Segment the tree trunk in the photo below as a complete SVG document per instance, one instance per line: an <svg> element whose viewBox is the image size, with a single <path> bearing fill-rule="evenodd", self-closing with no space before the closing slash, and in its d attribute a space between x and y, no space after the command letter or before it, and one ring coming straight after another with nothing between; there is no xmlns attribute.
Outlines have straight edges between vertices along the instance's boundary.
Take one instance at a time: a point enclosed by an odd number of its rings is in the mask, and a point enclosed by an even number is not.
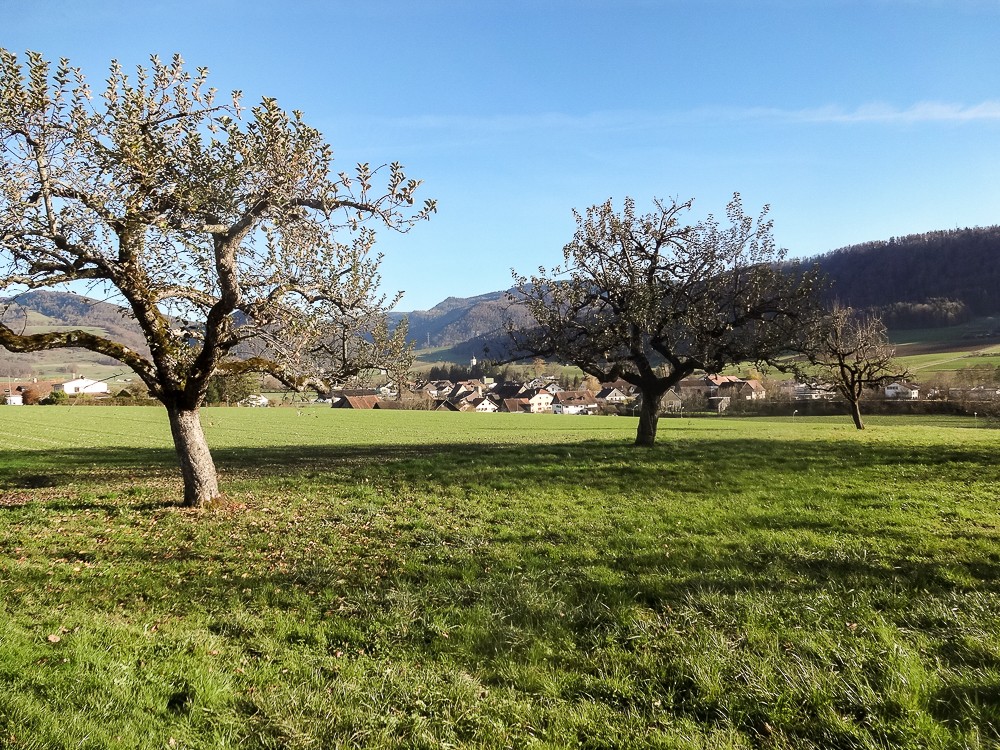
<svg viewBox="0 0 1000 750"><path fill-rule="evenodd" d="M861 430L865 429L862 419L860 408L860 402L857 400L851 400L850 402L852 418L857 429Z"/></svg>
<svg viewBox="0 0 1000 750"><path fill-rule="evenodd" d="M176 452L180 462L184 485L184 498L183 505L187 507L200 507L219 496L217 473L200 421L198 409L185 409L168 406L167 410Z"/></svg>
<svg viewBox="0 0 1000 750"><path fill-rule="evenodd" d="M653 446L655 442L658 420L658 414L662 393L650 393L643 391L642 394L636 440L634 445L641 446Z"/></svg>

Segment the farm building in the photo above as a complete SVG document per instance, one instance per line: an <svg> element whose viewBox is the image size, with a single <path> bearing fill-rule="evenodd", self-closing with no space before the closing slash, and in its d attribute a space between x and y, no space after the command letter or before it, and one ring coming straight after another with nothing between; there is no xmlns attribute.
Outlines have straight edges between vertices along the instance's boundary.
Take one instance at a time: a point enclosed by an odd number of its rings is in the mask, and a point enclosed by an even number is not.
<svg viewBox="0 0 1000 750"><path fill-rule="evenodd" d="M109 390L107 383L84 378L78 378L64 383L56 384L52 390L63 391L68 395L85 394L107 394Z"/></svg>
<svg viewBox="0 0 1000 750"><path fill-rule="evenodd" d="M896 381L885 387L884 391L887 398L915 400L919 398L919 387L911 383L903 381Z"/></svg>

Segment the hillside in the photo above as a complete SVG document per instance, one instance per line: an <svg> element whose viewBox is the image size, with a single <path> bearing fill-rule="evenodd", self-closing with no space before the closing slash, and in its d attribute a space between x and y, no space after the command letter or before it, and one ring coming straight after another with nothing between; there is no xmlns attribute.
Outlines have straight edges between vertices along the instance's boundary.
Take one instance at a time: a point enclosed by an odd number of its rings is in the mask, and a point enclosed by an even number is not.
<svg viewBox="0 0 1000 750"><path fill-rule="evenodd" d="M899 330L962 325L980 317L1000 314L1000 226L913 235L841 248L803 261L807 265L817 265L828 280L827 301L876 310L891 329ZM464 359L503 336L503 315L522 321L525 313L508 302L504 291L464 299L451 297L429 310L409 313L411 338L418 347L445 347L458 358Z"/></svg>
<svg viewBox="0 0 1000 750"><path fill-rule="evenodd" d="M410 338L419 347L455 347L474 339L487 340L505 336L507 322L519 323L525 321L526 315L524 309L511 303L504 290L468 298L450 297L427 311L408 312Z"/></svg>
<svg viewBox="0 0 1000 750"><path fill-rule="evenodd" d="M147 352L148 348L140 330L124 309L116 305L69 293L34 291L19 296L14 300L8 299L0 300L0 320L17 329L29 333L70 329L82 329L114 339L137 351ZM11 353L0 347L0 373L16 377L33 376L47 377L78 372L86 367L88 376L105 375L122 370L122 366L115 360L82 350L56 350L26 354Z"/></svg>
<svg viewBox="0 0 1000 750"><path fill-rule="evenodd" d="M913 235L841 248L812 259L830 280L829 297L852 307L876 309L891 329L901 329L959 325L976 317L1000 314L1000 227L960 229Z"/></svg>
<svg viewBox="0 0 1000 750"><path fill-rule="evenodd" d="M816 264L828 279L828 301L877 310L893 332L915 329L937 329L935 349L942 352L959 339L981 345L997 341L1000 334L985 317L1000 314L1000 225L986 228L960 229L899 237L842 248L805 260L805 264ZM526 322L525 309L511 303L505 290L466 298L451 296L428 310L394 313L395 320L408 316L410 339L436 361L460 362L498 352L506 342L506 326ZM27 324L29 331L82 327L105 333L138 350L146 350L141 334L122 308L76 295L40 291L18 296L18 306L8 308L3 319ZM98 363L100 358L83 351L14 355L0 349L0 369L15 375L26 370L38 375L40 369L75 371L79 363ZM104 357L104 366L117 366ZM895 337L902 343L914 337Z"/></svg>

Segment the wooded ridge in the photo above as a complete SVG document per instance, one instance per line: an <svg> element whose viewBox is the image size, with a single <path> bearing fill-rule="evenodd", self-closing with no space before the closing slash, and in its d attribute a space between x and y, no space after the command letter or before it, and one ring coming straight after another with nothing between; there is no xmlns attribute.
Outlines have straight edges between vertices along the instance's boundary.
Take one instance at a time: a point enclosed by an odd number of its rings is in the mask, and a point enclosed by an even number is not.
<svg viewBox="0 0 1000 750"><path fill-rule="evenodd" d="M897 237L840 248L805 260L806 265L816 264L828 280L827 301L878 311L890 329L937 327L961 324L973 318L1000 313L1000 225L983 228L947 230ZM449 355L467 358L505 335L505 320L524 318L524 310L510 302L504 290L466 298L449 297L429 310L392 313L393 319L409 318L409 336L419 349L435 347L449 349ZM145 345L138 330L119 306L68 293L32 292L17 297L17 306L32 313L28 323L36 325L102 328L114 332L120 341L141 351ZM0 351L0 361L13 355ZM16 307L10 306L6 315L14 315Z"/></svg>
<svg viewBox="0 0 1000 750"><path fill-rule="evenodd" d="M827 302L878 311L890 329L940 327L961 324L975 317L1000 313L1000 225L985 228L946 230L893 238L841 248L803 260L805 266L817 265L827 280ZM512 310L504 290L465 299L450 297L430 310L396 314L409 316L411 338L418 347L454 347L458 353L475 347L464 345L477 339L481 342L503 334L503 315L519 315L516 309Z"/></svg>

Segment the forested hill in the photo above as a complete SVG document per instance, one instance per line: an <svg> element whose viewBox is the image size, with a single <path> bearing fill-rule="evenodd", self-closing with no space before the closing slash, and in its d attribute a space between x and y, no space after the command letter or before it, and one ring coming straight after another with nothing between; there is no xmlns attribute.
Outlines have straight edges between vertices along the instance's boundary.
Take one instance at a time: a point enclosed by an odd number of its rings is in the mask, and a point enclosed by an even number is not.
<svg viewBox="0 0 1000 750"><path fill-rule="evenodd" d="M908 328L952 325L964 322L974 317L1000 313L1000 226L939 231L850 246L829 252L809 260L818 264L830 282L829 298L857 308L872 308L879 311L890 328Z"/></svg>
<svg viewBox="0 0 1000 750"><path fill-rule="evenodd" d="M452 347L471 340L485 340L506 338L505 327L508 321L527 322L525 311L511 305L505 292L493 292L469 298L449 297L429 310L407 313L409 320L409 335L418 347Z"/></svg>
<svg viewBox="0 0 1000 750"><path fill-rule="evenodd" d="M899 329L957 325L975 317L1000 313L1000 227L939 231L846 247L804 260L805 265L818 264L829 282L827 301L874 310L881 314L890 328ZM503 339L503 320L523 314L523 310L512 308L503 291L469 298L450 297L430 310L409 313L411 338L419 347L438 346L452 347L455 353L478 351L492 339Z"/></svg>
<svg viewBox="0 0 1000 750"><path fill-rule="evenodd" d="M1000 314L1000 226L981 228L940 231L845 247L805 260L806 265L818 264L829 280L828 301L877 310L891 329L919 328L960 324L976 317ZM408 314L410 339L419 347L448 347L460 360L473 354L481 357L485 348L506 339L506 321L525 322L526 310L511 303L503 291L468 298L450 297L427 311L393 314L396 319ZM29 311L28 326L32 330L85 326L102 332L141 352L147 349L135 322L119 307L72 294L37 291L18 296L17 303L7 309L5 319L13 324L21 309ZM0 350L0 360L15 357Z"/></svg>
<svg viewBox="0 0 1000 750"><path fill-rule="evenodd" d="M0 310L3 321L16 328L27 324L27 332L73 328L85 328L109 337L137 351L145 353L149 350L137 323L120 306L71 293L43 291L30 291L10 300L0 299Z"/></svg>

